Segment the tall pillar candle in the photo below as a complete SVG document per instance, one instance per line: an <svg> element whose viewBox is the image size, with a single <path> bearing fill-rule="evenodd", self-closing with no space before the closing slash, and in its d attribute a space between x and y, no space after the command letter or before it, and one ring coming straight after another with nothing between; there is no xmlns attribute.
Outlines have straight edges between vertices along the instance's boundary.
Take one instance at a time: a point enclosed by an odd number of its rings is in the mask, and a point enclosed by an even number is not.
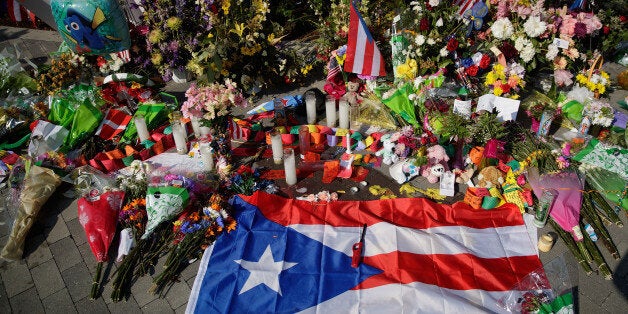
<svg viewBox="0 0 628 314"><path fill-rule="evenodd" d="M201 127L200 118L193 116L190 119L194 135L196 139L200 139L202 135L201 132Z"/></svg>
<svg viewBox="0 0 628 314"><path fill-rule="evenodd" d="M180 121L173 121L172 125L172 133L174 138L176 149L179 154L186 154L187 152L187 134L185 129L183 125Z"/></svg>
<svg viewBox="0 0 628 314"><path fill-rule="evenodd" d="M347 132L346 137L346 153L348 154L352 154L351 147L351 141L350 132Z"/></svg>
<svg viewBox="0 0 628 314"><path fill-rule="evenodd" d="M211 148L210 143L209 141L202 141L200 144L200 152L203 169L206 171L210 171L214 168L213 152Z"/></svg>
<svg viewBox="0 0 628 314"><path fill-rule="evenodd" d="M317 119L316 106L316 95L312 93L306 93L305 97L306 109L307 123L310 124L315 124Z"/></svg>
<svg viewBox="0 0 628 314"><path fill-rule="evenodd" d="M336 112L336 101L333 97L328 95L326 99L326 104L325 102L326 110L326 120L327 126L332 128L336 126L337 115Z"/></svg>
<svg viewBox="0 0 628 314"><path fill-rule="evenodd" d="M339 107L339 127L342 129L349 129L350 125L350 106L346 100L340 100Z"/></svg>
<svg viewBox="0 0 628 314"><path fill-rule="evenodd" d="M283 152L283 156L285 175L287 185L291 186L297 183L296 164L295 156L293 148L286 148Z"/></svg>
<svg viewBox="0 0 628 314"><path fill-rule="evenodd" d="M150 137L146 122L145 117L141 115L134 117L134 120L136 128L140 142L143 142L149 139Z"/></svg>
<svg viewBox="0 0 628 314"><path fill-rule="evenodd" d="M274 163L276 164L280 164L282 163L283 151L283 146L281 133L275 130L273 130L270 135L271 139L271 145Z"/></svg>

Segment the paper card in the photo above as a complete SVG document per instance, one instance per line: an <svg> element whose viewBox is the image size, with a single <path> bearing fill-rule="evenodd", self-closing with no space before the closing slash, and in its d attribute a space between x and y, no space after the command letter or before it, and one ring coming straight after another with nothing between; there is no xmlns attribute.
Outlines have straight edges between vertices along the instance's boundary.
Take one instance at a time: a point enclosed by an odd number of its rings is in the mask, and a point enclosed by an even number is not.
<svg viewBox="0 0 628 314"><path fill-rule="evenodd" d="M452 172L448 171L443 173L440 179L440 194L446 196L450 196L450 197L454 196L455 192L454 187L455 180L455 176Z"/></svg>
<svg viewBox="0 0 628 314"><path fill-rule="evenodd" d="M564 49L568 49L569 47L569 41L559 38L555 38L553 42L553 44L557 46L559 48Z"/></svg>
<svg viewBox="0 0 628 314"><path fill-rule="evenodd" d="M466 118L470 118L471 114L471 111L472 101L468 100L469 101L464 101L456 99L454 102L453 112L462 116Z"/></svg>
<svg viewBox="0 0 628 314"><path fill-rule="evenodd" d="M494 108L494 101L496 96L492 94L487 94L480 96L478 99L478 103L476 107L476 112L478 112L484 110L491 112Z"/></svg>
<svg viewBox="0 0 628 314"><path fill-rule="evenodd" d="M501 122L515 120L517 116L518 111L520 104L520 100L513 99L501 97L495 97L494 104L495 108L497 109L498 113L497 119Z"/></svg>

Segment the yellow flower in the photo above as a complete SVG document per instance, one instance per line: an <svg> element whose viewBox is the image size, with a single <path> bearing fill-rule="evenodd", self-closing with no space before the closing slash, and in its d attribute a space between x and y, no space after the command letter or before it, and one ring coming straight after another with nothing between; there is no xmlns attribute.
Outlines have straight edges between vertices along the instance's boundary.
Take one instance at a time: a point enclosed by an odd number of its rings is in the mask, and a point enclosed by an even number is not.
<svg viewBox="0 0 628 314"><path fill-rule="evenodd" d="M151 62L155 65L160 65L162 63L163 59L162 55L159 53L153 53L151 56Z"/></svg>
<svg viewBox="0 0 628 314"><path fill-rule="evenodd" d="M486 86L494 84L496 80L495 75L496 74L492 71L487 74L485 84Z"/></svg>
<svg viewBox="0 0 628 314"><path fill-rule="evenodd" d="M232 29L229 31L235 33L240 37L242 37L244 31L246 27L243 23L237 24L237 22L234 26L234 29Z"/></svg>
<svg viewBox="0 0 628 314"><path fill-rule="evenodd" d="M503 93L503 91L501 87L499 86L495 86L493 90L493 94L497 96L501 96Z"/></svg>
<svg viewBox="0 0 628 314"><path fill-rule="evenodd" d="M230 4L231 6L230 0L223 0L222 7L224 14L227 15L229 14Z"/></svg>
<svg viewBox="0 0 628 314"><path fill-rule="evenodd" d="M308 75L307 74L313 67L313 66L309 64L307 65L301 69L301 73L304 75Z"/></svg>
<svg viewBox="0 0 628 314"><path fill-rule="evenodd" d="M177 30L181 27L182 23L181 19L177 17L171 17L167 19L166 23L167 27L171 29L176 31Z"/></svg>
<svg viewBox="0 0 628 314"><path fill-rule="evenodd" d="M163 41L163 34L159 29L155 29L150 32L148 38L149 42L154 44L159 43L162 39Z"/></svg>

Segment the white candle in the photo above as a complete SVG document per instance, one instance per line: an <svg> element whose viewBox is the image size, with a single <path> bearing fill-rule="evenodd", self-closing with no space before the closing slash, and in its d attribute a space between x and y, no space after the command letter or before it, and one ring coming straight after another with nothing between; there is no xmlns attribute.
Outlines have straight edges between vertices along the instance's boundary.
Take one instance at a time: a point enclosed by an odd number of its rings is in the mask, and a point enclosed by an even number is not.
<svg viewBox="0 0 628 314"><path fill-rule="evenodd" d="M351 147L351 139L350 134L351 133L347 132L346 137L346 153L348 154L352 154Z"/></svg>
<svg viewBox="0 0 628 314"><path fill-rule="evenodd" d="M339 127L343 129L348 129L350 126L350 106L346 100L341 100L339 104Z"/></svg>
<svg viewBox="0 0 628 314"><path fill-rule="evenodd" d="M277 132L278 131L275 131L271 132L271 145L274 163L277 164L281 164L283 155L283 145L282 140L281 133Z"/></svg>
<svg viewBox="0 0 628 314"><path fill-rule="evenodd" d="M193 131L195 138L200 139L202 134L201 133L201 129L200 118L193 116L190 118Z"/></svg>
<svg viewBox="0 0 628 314"><path fill-rule="evenodd" d="M336 111L336 99L330 96L327 96L326 101L326 118L327 126L330 127L335 127L336 125L336 118L337 120Z"/></svg>
<svg viewBox="0 0 628 314"><path fill-rule="evenodd" d="M187 135L186 131L184 127L181 123L180 121L174 121L171 126L172 126L172 133L174 138L176 149L179 154L186 154L187 152Z"/></svg>
<svg viewBox="0 0 628 314"><path fill-rule="evenodd" d="M295 156L293 148L287 148L283 150L284 166L286 180L286 183L291 186L297 183L296 164Z"/></svg>
<svg viewBox="0 0 628 314"><path fill-rule="evenodd" d="M207 141L203 141L200 145L200 152L203 169L206 171L210 171L214 168L213 152L211 148L210 143Z"/></svg>
<svg viewBox="0 0 628 314"><path fill-rule="evenodd" d="M317 117L316 110L316 95L312 93L308 93L310 94L306 94L305 101L306 105L307 123L310 124L315 124L316 122Z"/></svg>
<svg viewBox="0 0 628 314"><path fill-rule="evenodd" d="M143 142L149 139L150 137L149 131L148 131L146 122L145 117L140 115L141 116L135 116L134 119L135 124L138 135L140 142Z"/></svg>

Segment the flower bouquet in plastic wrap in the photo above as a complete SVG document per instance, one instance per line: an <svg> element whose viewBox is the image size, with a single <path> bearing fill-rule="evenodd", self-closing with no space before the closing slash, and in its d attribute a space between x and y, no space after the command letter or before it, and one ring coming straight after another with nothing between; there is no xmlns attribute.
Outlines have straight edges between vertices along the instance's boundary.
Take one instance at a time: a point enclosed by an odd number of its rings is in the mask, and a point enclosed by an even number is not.
<svg viewBox="0 0 628 314"><path fill-rule="evenodd" d="M532 272L528 275L515 286L503 297L498 301L498 305L507 312L514 313L574 313L573 291L572 290L574 285L577 281L577 271L574 271L573 266L566 261L564 255L560 255L550 262L545 264L544 267Z"/></svg>
<svg viewBox="0 0 628 314"><path fill-rule="evenodd" d="M78 200L78 215L79 221L83 227L90 247L98 264L91 291L90 298L95 299L98 295L103 264L108 260L108 251L116 232L117 218L124 199L124 191L115 189L115 180L90 166L84 166L77 169L75 183L75 187L79 192L81 196Z"/></svg>
<svg viewBox="0 0 628 314"><path fill-rule="evenodd" d="M174 234L171 229L171 221L187 208L198 186L196 182L182 175L172 174L164 174L154 170L150 177L145 197L145 205L146 225L141 220L136 230L144 229L143 233L137 241L136 245L129 251L127 256L123 258L118 268L113 281L113 291L111 297L114 302L122 300L134 279L148 273L154 265L156 260L166 252L174 238ZM138 202L138 213L142 210Z"/></svg>
<svg viewBox="0 0 628 314"><path fill-rule="evenodd" d="M18 260L22 258L26 237L39 213L42 207L60 184L61 180L52 170L37 166L32 164L31 160L26 160L23 165L17 165L13 167L14 178L22 168L25 174L24 178L20 187L16 187L6 204L13 204L13 206L9 206L8 211L9 215L12 219L12 225L9 237L0 255L1 257L12 260Z"/></svg>

